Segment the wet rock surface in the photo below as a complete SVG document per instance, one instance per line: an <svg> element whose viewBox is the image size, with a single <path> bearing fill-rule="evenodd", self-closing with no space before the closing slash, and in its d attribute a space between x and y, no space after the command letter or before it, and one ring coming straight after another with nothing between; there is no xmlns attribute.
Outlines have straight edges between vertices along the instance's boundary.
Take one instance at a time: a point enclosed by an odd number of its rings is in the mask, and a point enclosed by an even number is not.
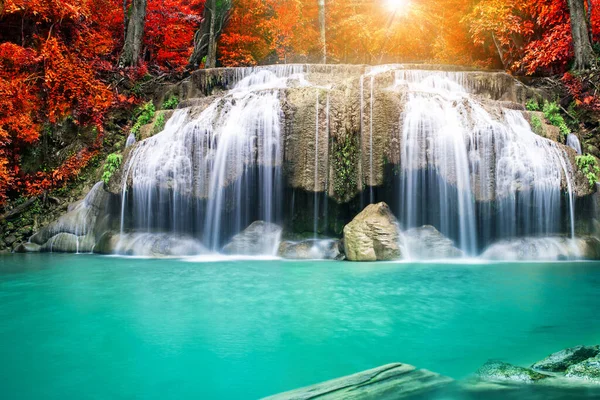
<svg viewBox="0 0 600 400"><path fill-rule="evenodd" d="M567 237L535 237L531 238L522 238L497 242L486 249L482 255L482 258L491 260L512 261L542 261L546 260L553 261L570 260L581 259L596 260L600 259L600 241L596 238L589 237L572 239Z"/></svg>
<svg viewBox="0 0 600 400"><path fill-rule="evenodd" d="M290 241L284 241L279 245L278 252L278 256L286 259L303 260L317 259L326 260L341 260L345 259L345 255L343 253L343 244L341 244L339 240L316 240L306 240L298 242Z"/></svg>
<svg viewBox="0 0 600 400"><path fill-rule="evenodd" d="M372 399L406 399L429 394L434 390L449 385L453 380L449 378L427 370L417 368L407 364L394 363L386 365L359 373L279 394L265 398L264 400L280 400L321 399L325 400L342 399L359 399L363 400Z"/></svg>
<svg viewBox="0 0 600 400"><path fill-rule="evenodd" d="M209 252L203 245L193 238L181 235L142 233L130 233L122 234L107 232L100 239L94 248L94 252L100 254L115 254L131 256L158 257L181 257L208 254Z"/></svg>
<svg viewBox="0 0 600 400"><path fill-rule="evenodd" d="M432 226L427 225L422 227L410 229L403 232L405 246L408 258L425 259L437 259L458 258L464 256L464 252L454 246L454 242L445 236Z"/></svg>
<svg viewBox="0 0 600 400"><path fill-rule="evenodd" d="M531 369L517 366L505 362L492 360L486 363L478 370L476 374L481 380L490 381L505 381L521 383L533 383L550 377L549 375L543 374L535 371Z"/></svg>
<svg viewBox="0 0 600 400"><path fill-rule="evenodd" d="M595 356L579 363L569 366L566 372L566 378L573 378L600 384L600 356Z"/></svg>
<svg viewBox="0 0 600 400"><path fill-rule="evenodd" d="M246 255L252 256L257 255L275 255L277 250L277 246L281 237L282 232L282 228L275 224L263 221L255 221L250 226L240 233L234 236L230 242L223 247L223 253L227 254Z"/></svg>
<svg viewBox="0 0 600 400"><path fill-rule="evenodd" d="M577 347L568 348L557 352L550 355L544 359L533 364L531 368L542 371L559 372L564 372L571 366L593 357L597 356L600 352L600 346L575 346Z"/></svg>
<svg viewBox="0 0 600 400"><path fill-rule="evenodd" d="M388 261L398 259L402 257L403 252L400 246L400 240L401 234L398 222L386 203L379 203L368 206L347 225L344 227L344 246L347 259L351 261Z"/></svg>

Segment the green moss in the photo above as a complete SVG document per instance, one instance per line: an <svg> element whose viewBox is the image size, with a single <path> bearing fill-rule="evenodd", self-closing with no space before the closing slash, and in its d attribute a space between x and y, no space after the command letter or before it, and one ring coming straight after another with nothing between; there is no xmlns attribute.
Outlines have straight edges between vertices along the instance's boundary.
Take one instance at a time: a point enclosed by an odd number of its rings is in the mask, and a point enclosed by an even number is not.
<svg viewBox="0 0 600 400"><path fill-rule="evenodd" d="M593 188L598 180L598 176L600 173L600 168L595 157L589 154L576 157L576 163L578 167L584 174L588 180L591 188Z"/></svg>
<svg viewBox="0 0 600 400"><path fill-rule="evenodd" d="M122 161L122 155L114 153L108 156L105 163L104 168L104 172L102 178L105 184L108 184L113 174L120 168Z"/></svg>
<svg viewBox="0 0 600 400"><path fill-rule="evenodd" d="M341 199L347 199L356 189L357 183L359 150L356 136L347 135L342 142L335 141L332 146L333 156L334 178L334 192L336 196Z"/></svg>
<svg viewBox="0 0 600 400"><path fill-rule="evenodd" d="M171 96L163 103L162 108L166 110L174 109L178 106L179 102L179 101L178 97L173 95L174 96Z"/></svg>
<svg viewBox="0 0 600 400"><path fill-rule="evenodd" d="M153 129L153 134L156 134L164 130L165 124L166 123L164 114L160 114L157 118Z"/></svg>
<svg viewBox="0 0 600 400"><path fill-rule="evenodd" d="M542 122L538 116L534 115L531 118L531 125L533 132L541 136L545 136L543 127Z"/></svg>

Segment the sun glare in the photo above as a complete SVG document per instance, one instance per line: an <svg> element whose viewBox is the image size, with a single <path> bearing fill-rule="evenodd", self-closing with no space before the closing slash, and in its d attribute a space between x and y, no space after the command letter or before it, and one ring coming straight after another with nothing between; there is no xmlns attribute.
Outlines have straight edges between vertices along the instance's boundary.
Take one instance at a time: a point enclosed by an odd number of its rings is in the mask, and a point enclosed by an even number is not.
<svg viewBox="0 0 600 400"><path fill-rule="evenodd" d="M386 7L392 11L395 12L400 12L404 11L404 9L408 7L409 0L385 0Z"/></svg>

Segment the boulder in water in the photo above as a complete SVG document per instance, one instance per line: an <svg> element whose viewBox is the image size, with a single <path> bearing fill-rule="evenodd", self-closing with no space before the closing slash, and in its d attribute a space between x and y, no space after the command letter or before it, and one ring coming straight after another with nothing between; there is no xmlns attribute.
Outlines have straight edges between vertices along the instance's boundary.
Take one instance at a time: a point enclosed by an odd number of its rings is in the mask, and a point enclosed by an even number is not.
<svg viewBox="0 0 600 400"><path fill-rule="evenodd" d="M565 349L552 354L540 361L539 361L532 365L532 368L537 370L553 372L564 372L571 366L579 363L592 357L594 357L600 354L600 346L584 346L580 345L575 347Z"/></svg>
<svg viewBox="0 0 600 400"><path fill-rule="evenodd" d="M476 375L482 380L487 381L500 382L533 383L550 377L550 375L542 374L531 369L517 366L500 361L490 360L483 365L477 372Z"/></svg>
<svg viewBox="0 0 600 400"><path fill-rule="evenodd" d="M432 226L427 225L419 228L414 228L403 232L406 251L410 257L421 259L437 259L458 258L464 256L464 252L454 246L454 242L445 236Z"/></svg>
<svg viewBox="0 0 600 400"><path fill-rule="evenodd" d="M600 384L600 356L595 356L597 357L590 358L577 364L572 365L567 369L565 377L572 378L584 380Z"/></svg>
<svg viewBox="0 0 600 400"><path fill-rule="evenodd" d="M286 259L303 260L315 259L334 260L343 260L345 257L342 251L342 246L339 240L306 240L301 242L283 241L280 245L278 251L278 256Z"/></svg>
<svg viewBox="0 0 600 400"><path fill-rule="evenodd" d="M347 259L351 261L387 261L401 258L402 254L402 250L400 245L401 235L398 222L387 204L382 202L378 204L372 204L368 206L347 225L344 228L344 246Z"/></svg>
<svg viewBox="0 0 600 400"><path fill-rule="evenodd" d="M246 229L233 237L230 243L223 247L223 253L233 255L245 255L249 256L266 255L275 255L281 236L282 228L275 224L263 221L255 221Z"/></svg>
<svg viewBox="0 0 600 400"><path fill-rule="evenodd" d="M412 398L416 396L425 396L435 390L446 386L453 382L452 379L424 369L416 369L413 365L395 363L332 380L268 397L262 400L312 399L317 398L324 400L345 399L397 399Z"/></svg>

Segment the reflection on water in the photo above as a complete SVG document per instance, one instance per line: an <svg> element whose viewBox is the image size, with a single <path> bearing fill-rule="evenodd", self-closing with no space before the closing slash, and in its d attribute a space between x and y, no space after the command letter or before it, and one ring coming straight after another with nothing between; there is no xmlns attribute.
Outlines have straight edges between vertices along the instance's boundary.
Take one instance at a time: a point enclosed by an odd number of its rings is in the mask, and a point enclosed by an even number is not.
<svg viewBox="0 0 600 400"><path fill-rule="evenodd" d="M595 344L600 341L600 296L600 263L509 264L356 264L336 262L296 262L269 260L201 262L131 259L111 257L44 255L0 257L0 392L11 398L50 398L81 397L82 393L99 398L155 398L252 399L300 387L393 362L404 362L458 379L467 378L489 359L498 359L525 367L559 349L581 344ZM484 398L594 398L589 389L568 390L535 386L517 394L511 390L495 391ZM481 398L481 392L458 393L456 388L435 398Z"/></svg>

